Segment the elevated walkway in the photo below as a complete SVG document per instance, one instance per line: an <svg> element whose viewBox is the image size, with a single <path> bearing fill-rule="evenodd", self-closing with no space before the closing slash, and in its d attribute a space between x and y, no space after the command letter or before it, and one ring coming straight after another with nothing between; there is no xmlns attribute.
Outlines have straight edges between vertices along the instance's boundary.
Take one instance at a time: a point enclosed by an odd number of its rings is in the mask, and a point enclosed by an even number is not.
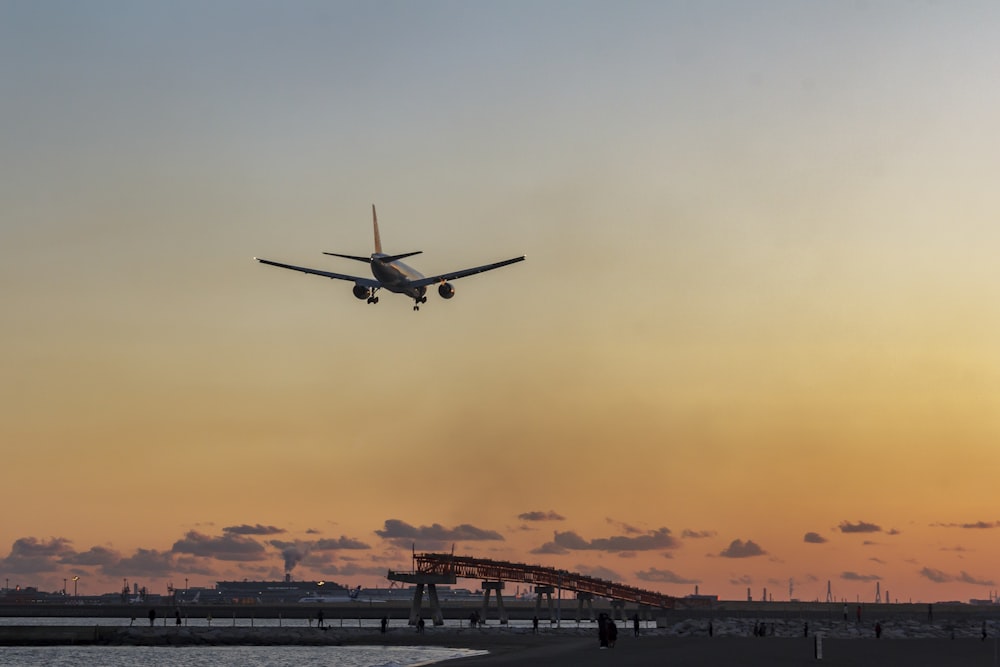
<svg viewBox="0 0 1000 667"><path fill-rule="evenodd" d="M547 593L551 604L551 592L556 589L575 592L581 601L588 600L590 595L602 597L621 603L632 602L641 606L671 609L675 607L675 598L661 593L567 571L540 566L447 554L425 553L414 555L414 572L395 572L390 570L387 576L391 580L417 584L413 609L410 620L411 624L416 622L414 614L418 614L425 583L429 588L433 617L436 625L441 614L437 602L435 584L453 584L457 578L481 579L488 599L489 590L495 590L502 610L502 602L498 591L503 587L486 583L508 581L533 585L539 593Z"/></svg>

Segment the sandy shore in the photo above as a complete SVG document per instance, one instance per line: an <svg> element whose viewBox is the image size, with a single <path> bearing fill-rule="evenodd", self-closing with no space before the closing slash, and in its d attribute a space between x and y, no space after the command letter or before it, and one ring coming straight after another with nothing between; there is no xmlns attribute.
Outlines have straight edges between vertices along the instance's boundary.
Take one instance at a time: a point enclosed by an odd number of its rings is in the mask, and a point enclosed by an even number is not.
<svg viewBox="0 0 1000 667"><path fill-rule="evenodd" d="M831 629L840 628L839 636L825 636L822 642L823 660L816 660L816 636L803 637L800 624L787 624L786 631L798 630L798 636L782 635L782 626L774 622L774 636L755 637L744 632L743 620L716 619L712 638L704 630L704 619L681 622L672 627L644 631L636 638L630 629L622 627L615 648L599 649L595 626L584 623L578 627L542 628L537 635L525 628L455 628L429 627L421 634L408 627L394 628L385 634L367 629L291 627L248 628L164 627L12 626L0 627L0 644L68 644L200 646L251 645L383 645L438 646L484 650L490 654L447 662L473 667L514 665L528 667L612 665L619 667L654 665L688 666L757 665L772 667L825 664L864 667L868 665L997 667L1000 643L993 632L985 641L971 624L957 629L946 625L922 624L923 632L908 626L895 627L892 621L880 640L855 624L831 624Z"/></svg>

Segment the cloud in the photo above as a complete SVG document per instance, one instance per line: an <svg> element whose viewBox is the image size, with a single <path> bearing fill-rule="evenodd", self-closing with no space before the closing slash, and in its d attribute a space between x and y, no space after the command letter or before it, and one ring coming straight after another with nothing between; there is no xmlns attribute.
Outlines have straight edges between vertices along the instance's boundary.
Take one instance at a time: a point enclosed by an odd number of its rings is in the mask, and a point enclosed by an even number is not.
<svg viewBox="0 0 1000 667"><path fill-rule="evenodd" d="M818 533L814 532L807 532L804 536L803 541L807 543L820 544L828 542L827 538L824 537Z"/></svg>
<svg viewBox="0 0 1000 667"><path fill-rule="evenodd" d="M131 556L122 559L116 562L101 567L101 571L105 574L113 576L120 576L133 578L140 577L162 577L164 573L174 571L175 567L174 553L168 552L162 552L157 550L140 548Z"/></svg>
<svg viewBox="0 0 1000 667"><path fill-rule="evenodd" d="M80 566L100 566L112 564L118 562L121 558L121 554L114 550L103 547L96 546L85 552L74 553L63 556L60 560L61 563Z"/></svg>
<svg viewBox="0 0 1000 667"><path fill-rule="evenodd" d="M917 573L935 583L941 583L958 582L982 586L994 586L997 584L992 580L975 577L964 571L957 575L949 574L933 568L924 567Z"/></svg>
<svg viewBox="0 0 1000 667"><path fill-rule="evenodd" d="M720 552L720 556L728 558L742 558L759 556L768 553L750 539L745 542L739 539L734 539L727 548Z"/></svg>
<svg viewBox="0 0 1000 667"><path fill-rule="evenodd" d="M1000 522L992 521L976 521L978 522L966 523L944 523L930 524L935 527L942 527L970 529L991 529L1000 527Z"/></svg>
<svg viewBox="0 0 1000 667"><path fill-rule="evenodd" d="M310 550L364 550L372 548L368 544L352 538L341 536L340 538L334 539L320 539L311 543Z"/></svg>
<svg viewBox="0 0 1000 667"><path fill-rule="evenodd" d="M71 545L71 541L65 538L55 537L45 540L40 540L34 537L25 537L16 539L12 545L10 554L0 562L0 567L3 571L20 574L26 574L48 572L56 569L63 558L72 557L75 553Z"/></svg>
<svg viewBox="0 0 1000 667"><path fill-rule="evenodd" d="M284 529L273 526L265 526L258 524L252 526L244 524L242 525L225 527L221 530L225 533L240 535L268 535L281 534L286 532Z"/></svg>
<svg viewBox="0 0 1000 667"><path fill-rule="evenodd" d="M606 522L611 525L616 526L623 532L627 534L641 534L647 532L642 529L627 523L613 519L609 517L610 518L606 518Z"/></svg>
<svg viewBox="0 0 1000 667"><path fill-rule="evenodd" d="M878 581L882 578L878 575L872 574L861 574L851 571L846 571L841 573L840 578L845 580L869 582L872 581Z"/></svg>
<svg viewBox="0 0 1000 667"><path fill-rule="evenodd" d="M548 511L530 511L518 515L518 519L525 521L564 521L566 518L552 510Z"/></svg>
<svg viewBox="0 0 1000 667"><path fill-rule="evenodd" d="M729 581L730 584L735 585L746 585L748 586L753 584L753 580L751 576L747 575L742 576L737 578L731 578Z"/></svg>
<svg viewBox="0 0 1000 667"><path fill-rule="evenodd" d="M447 528L438 523L427 526L412 526L404 521L397 519L386 519L384 528L374 533L383 539L391 541L398 546L409 546L415 542L425 543L424 547L428 548L426 543L431 543L432 548L441 548L449 542L453 543L458 541L477 542L495 540L503 542L504 536L494 530L487 530L464 523L452 528Z"/></svg>
<svg viewBox="0 0 1000 667"><path fill-rule="evenodd" d="M173 544L171 551L175 553L182 553L230 561L258 561L266 558L265 546L250 538L236 534L228 534L218 537L207 536L191 529L184 537Z"/></svg>
<svg viewBox="0 0 1000 667"><path fill-rule="evenodd" d="M547 542L540 546L530 550L530 554L543 555L559 555L569 553L569 549L566 548L559 545L554 542Z"/></svg>
<svg viewBox="0 0 1000 667"><path fill-rule="evenodd" d="M701 580L685 578L679 575L670 570L662 570L654 567L646 570L636 572L636 577L641 580L650 582L676 584L698 584Z"/></svg>
<svg viewBox="0 0 1000 667"><path fill-rule="evenodd" d="M670 530L665 527L634 536L614 536L606 538L596 538L588 541L572 531L561 532L555 531L553 541L544 545L531 553L565 553L556 549L584 551L582 550L615 552L628 551L647 551L663 549L674 549L680 547L680 542L670 534Z"/></svg>
<svg viewBox="0 0 1000 667"><path fill-rule="evenodd" d="M973 576L964 571L961 571L957 579L959 581L980 586L994 586L996 585L994 581L990 579L981 579Z"/></svg>
<svg viewBox="0 0 1000 667"><path fill-rule="evenodd" d="M718 532L710 530L699 531L688 529L684 529L682 532L682 538L699 539L715 537Z"/></svg>
<svg viewBox="0 0 1000 667"><path fill-rule="evenodd" d="M846 521L842 521L837 528L843 533L865 533L882 532L882 528L875 524L859 521L857 523L853 523Z"/></svg>
<svg viewBox="0 0 1000 667"><path fill-rule="evenodd" d="M604 567L587 564L578 564L574 567L575 571L590 577L617 582L622 580L621 574L613 570Z"/></svg>

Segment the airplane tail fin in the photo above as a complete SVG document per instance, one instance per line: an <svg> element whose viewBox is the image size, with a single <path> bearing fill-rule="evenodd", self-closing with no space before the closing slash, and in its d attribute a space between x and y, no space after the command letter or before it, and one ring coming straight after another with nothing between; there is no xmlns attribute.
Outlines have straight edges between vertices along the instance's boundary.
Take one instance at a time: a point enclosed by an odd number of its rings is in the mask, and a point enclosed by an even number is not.
<svg viewBox="0 0 1000 667"><path fill-rule="evenodd" d="M382 253L382 249L377 219L376 209L374 204L372 204L373 221L374 237L375 253Z"/></svg>

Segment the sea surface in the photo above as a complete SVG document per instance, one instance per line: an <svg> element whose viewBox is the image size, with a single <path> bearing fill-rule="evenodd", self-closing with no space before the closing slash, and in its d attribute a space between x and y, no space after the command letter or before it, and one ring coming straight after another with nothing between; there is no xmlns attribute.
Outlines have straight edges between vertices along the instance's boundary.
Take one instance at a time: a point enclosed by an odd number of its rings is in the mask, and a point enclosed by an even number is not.
<svg viewBox="0 0 1000 667"><path fill-rule="evenodd" d="M181 647L93 646L17 647L0 647L0 665L15 667L43 666L48 667L133 667L139 664L148 667L410 667L429 664L451 659L480 655L487 652L464 649L429 647L369 646L333 646L325 647L273 646Z"/></svg>

